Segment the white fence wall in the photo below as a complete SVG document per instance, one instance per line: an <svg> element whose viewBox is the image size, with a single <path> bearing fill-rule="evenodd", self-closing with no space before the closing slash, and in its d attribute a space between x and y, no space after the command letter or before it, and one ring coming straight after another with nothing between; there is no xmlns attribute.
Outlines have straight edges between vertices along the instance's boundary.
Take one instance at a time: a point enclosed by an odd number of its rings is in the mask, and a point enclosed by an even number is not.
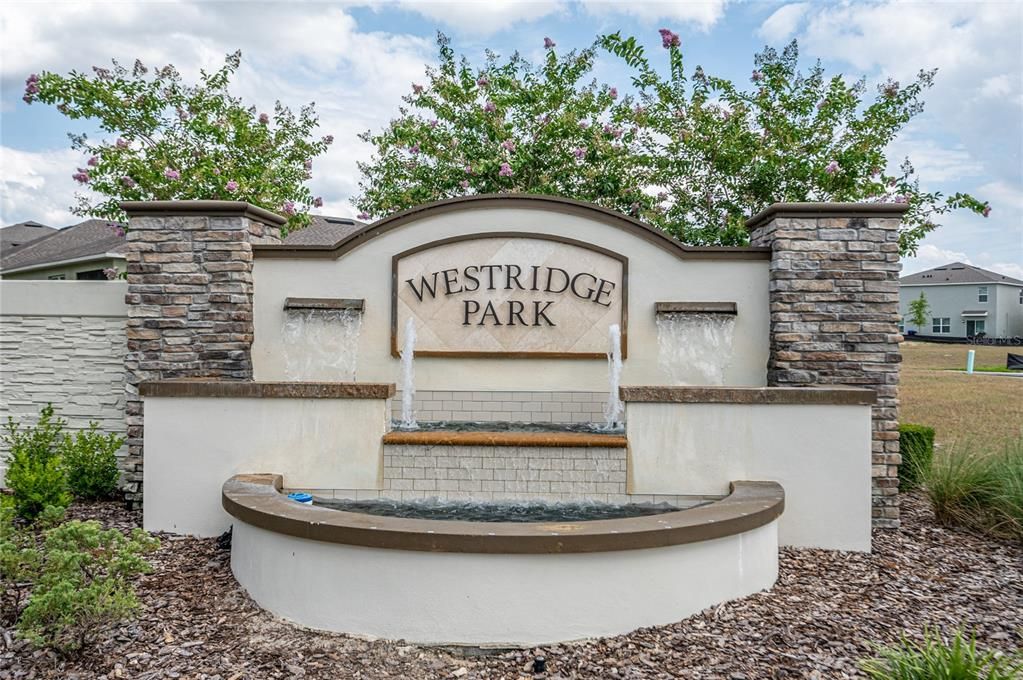
<svg viewBox="0 0 1023 680"><path fill-rule="evenodd" d="M119 281L4 281L0 282L0 418L5 424L9 415L19 422L33 423L42 406L52 403L58 415L67 421L67 431L86 429L90 420L97 421L102 431L124 435L126 427L124 414L125 400L124 362L126 350L125 323L128 308L125 303L126 283ZM5 450L0 442L0 476L3 471Z"/></svg>

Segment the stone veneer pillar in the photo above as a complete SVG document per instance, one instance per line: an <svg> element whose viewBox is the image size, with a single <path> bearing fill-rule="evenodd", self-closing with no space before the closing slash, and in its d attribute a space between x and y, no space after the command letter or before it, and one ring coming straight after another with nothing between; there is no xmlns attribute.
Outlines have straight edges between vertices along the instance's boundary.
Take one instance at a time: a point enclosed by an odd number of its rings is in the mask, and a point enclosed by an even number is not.
<svg viewBox="0 0 1023 680"><path fill-rule="evenodd" d="M788 203L774 205L747 221L752 246L771 247L770 282L770 353L767 384L774 386L845 385L871 388L877 392L872 424L873 521L876 527L899 526L898 466L901 462L897 426L900 352L899 311L899 280L900 263L898 235L904 204Z"/></svg>
<svg viewBox="0 0 1023 680"><path fill-rule="evenodd" d="M202 377L236 380L252 380L253 302L252 243L278 243L285 218L242 202L218 201L123 202L122 207L129 216L127 260L128 303L126 373L127 456L123 462L123 486L128 500L134 505L142 501L143 435L143 404L137 390L141 381L185 377Z"/></svg>

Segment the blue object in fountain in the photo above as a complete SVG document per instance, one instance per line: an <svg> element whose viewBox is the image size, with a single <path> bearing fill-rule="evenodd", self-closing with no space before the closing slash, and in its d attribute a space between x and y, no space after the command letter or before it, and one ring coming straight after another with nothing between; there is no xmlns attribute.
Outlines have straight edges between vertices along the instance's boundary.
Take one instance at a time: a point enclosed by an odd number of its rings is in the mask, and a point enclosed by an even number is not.
<svg viewBox="0 0 1023 680"><path fill-rule="evenodd" d="M313 503L313 498L311 494L299 492L288 493L288 498L299 503L310 505Z"/></svg>

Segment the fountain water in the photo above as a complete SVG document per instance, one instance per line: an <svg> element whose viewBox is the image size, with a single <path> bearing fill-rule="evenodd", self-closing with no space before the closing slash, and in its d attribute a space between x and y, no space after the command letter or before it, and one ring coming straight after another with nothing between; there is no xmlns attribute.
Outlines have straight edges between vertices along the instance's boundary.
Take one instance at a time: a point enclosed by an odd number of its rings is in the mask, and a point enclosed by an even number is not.
<svg viewBox="0 0 1023 680"><path fill-rule="evenodd" d="M735 315L704 313L661 313L656 316L658 335L658 364L674 385L724 385L724 370L731 363L735 321Z"/></svg>
<svg viewBox="0 0 1023 680"><path fill-rule="evenodd" d="M604 430L618 430L621 426L621 417L624 409L624 405L619 396L620 377L623 366L621 352L621 330L619 324L611 324L609 328L609 347L607 355L608 361L609 390L607 403L604 408L605 422Z"/></svg>
<svg viewBox="0 0 1023 680"><path fill-rule="evenodd" d="M283 330L285 369L285 378L291 381L316 380L325 381L354 381L356 377L356 365L358 350L358 338L361 330L362 314L360 310L302 309L287 309Z"/></svg>
<svg viewBox="0 0 1023 680"><path fill-rule="evenodd" d="M413 409L414 397L414 350L416 339L416 332L414 319L409 317L405 326L403 347L401 353L402 381L402 406L400 428L406 430L414 430L418 428Z"/></svg>

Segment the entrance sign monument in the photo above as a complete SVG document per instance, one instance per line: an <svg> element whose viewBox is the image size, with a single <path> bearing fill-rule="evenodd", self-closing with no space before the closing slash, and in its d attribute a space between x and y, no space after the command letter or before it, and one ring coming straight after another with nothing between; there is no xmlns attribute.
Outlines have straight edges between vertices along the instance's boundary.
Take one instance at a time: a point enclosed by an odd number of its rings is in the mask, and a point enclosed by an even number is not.
<svg viewBox="0 0 1023 680"><path fill-rule="evenodd" d="M283 218L245 204L213 201L128 203L128 373L137 392L129 399L130 492L143 503L145 528L211 537L233 528L231 569L256 602L279 615L310 627L434 644L531 645L627 631L681 619L716 603L772 587L777 577L779 545L869 551L871 527L898 525L898 227L905 204L779 204L750 219L750 248L691 248L633 218L575 201L540 195L469 196L423 206L356 228L332 246L283 245L277 235ZM313 494L313 506L288 499L293 490Z"/></svg>

